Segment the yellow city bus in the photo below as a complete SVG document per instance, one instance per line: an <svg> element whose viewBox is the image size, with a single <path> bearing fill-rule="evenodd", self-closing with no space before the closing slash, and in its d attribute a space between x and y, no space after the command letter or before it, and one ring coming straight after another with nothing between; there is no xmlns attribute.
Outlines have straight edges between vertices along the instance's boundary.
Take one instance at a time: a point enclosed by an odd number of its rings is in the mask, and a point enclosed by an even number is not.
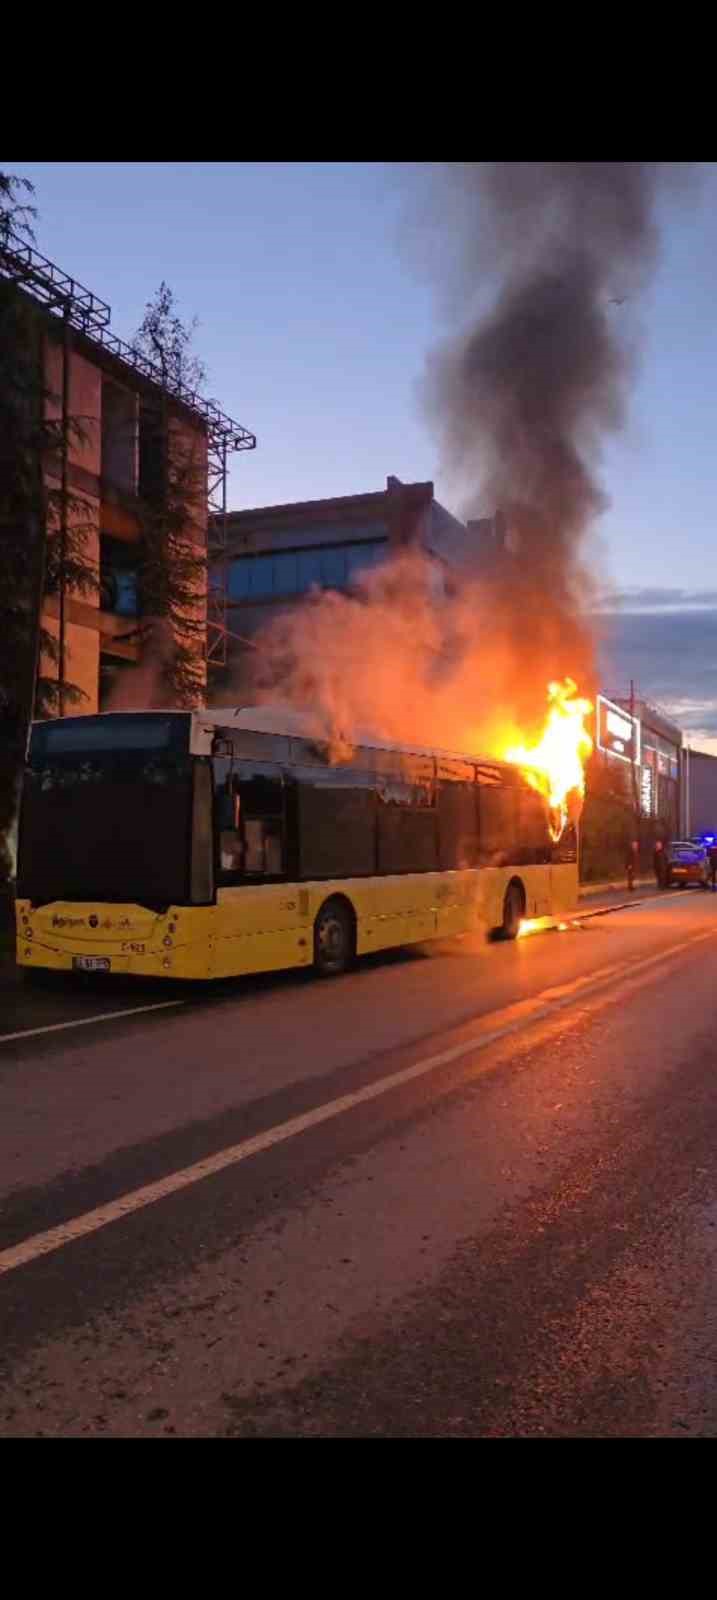
<svg viewBox="0 0 717 1600"><path fill-rule="evenodd" d="M332 762L329 747L308 735L309 720L288 711L276 729L277 711L250 710L120 712L36 722L31 729L21 805L16 912L18 962L29 973L38 969L104 972L205 980L312 965L324 976L343 972L356 955L476 931L512 939L525 918L561 917L574 908L577 896L576 830L567 828L557 845L551 837L547 804L512 764L364 739L344 762Z"/></svg>

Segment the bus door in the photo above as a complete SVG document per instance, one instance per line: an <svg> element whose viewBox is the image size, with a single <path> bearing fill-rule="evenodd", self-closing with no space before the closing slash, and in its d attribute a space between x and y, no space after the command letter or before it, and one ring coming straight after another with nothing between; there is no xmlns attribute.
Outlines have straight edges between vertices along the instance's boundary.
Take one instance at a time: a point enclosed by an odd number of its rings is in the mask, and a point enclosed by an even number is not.
<svg viewBox="0 0 717 1600"><path fill-rule="evenodd" d="M287 823L286 783L279 764L243 760L217 763L216 810L218 909L217 976L225 963L227 970L276 970L312 960L311 942L308 936L306 908L291 877L290 844Z"/></svg>

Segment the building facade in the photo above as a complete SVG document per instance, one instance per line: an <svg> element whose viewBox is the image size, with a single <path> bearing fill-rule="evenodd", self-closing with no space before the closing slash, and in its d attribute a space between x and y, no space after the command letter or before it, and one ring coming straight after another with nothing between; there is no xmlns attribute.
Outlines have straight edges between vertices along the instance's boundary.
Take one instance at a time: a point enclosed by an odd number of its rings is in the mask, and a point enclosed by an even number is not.
<svg viewBox="0 0 717 1600"><path fill-rule="evenodd" d="M116 689L118 671L141 664L146 641L142 610L140 577L144 551L139 503L157 469L152 423L157 397L129 364L76 332L69 344L51 323L45 337L45 380L50 396L47 409L60 420L62 391L66 387L68 416L81 418L81 433L69 432L65 470L71 506L70 520L79 519L85 532L85 558L98 570L99 590L84 595L72 591L44 597L42 623L58 642L58 660L41 659L43 677L65 679L81 692L78 704L59 708L88 714L104 708ZM171 424L194 467L194 490L188 510L187 538L200 558L206 551L208 518L207 499L207 431L202 419L175 402L171 404ZM61 488L62 462L57 458L46 465L46 483L56 491ZM196 616L206 618L206 583L197 583ZM200 643L197 654L204 664L207 652ZM205 665L200 675L206 684Z"/></svg>
<svg viewBox="0 0 717 1600"><path fill-rule="evenodd" d="M596 744L607 760L625 764L629 779L628 790L634 809L647 819L661 822L671 836L676 836L682 826L682 731L662 712L645 700L616 696L608 697L601 694L597 697L596 718Z"/></svg>
<svg viewBox="0 0 717 1600"><path fill-rule="evenodd" d="M710 833L717 837L717 757L704 752L693 751L687 748L683 752L683 818L682 831L686 837Z"/></svg>
<svg viewBox="0 0 717 1600"><path fill-rule="evenodd" d="M149 633L143 613L141 575L145 553L141 509L150 497L161 498L168 458L185 463L186 513L179 534L204 567L203 576L197 577L188 611L195 625L198 683L206 685L206 665L218 643L207 593L206 558L221 533L226 506L227 454L256 446L254 436L186 386L109 331L110 307L7 229L0 242L0 273L33 309L48 424L55 424L59 444L38 466L50 495L46 537L68 542L81 538L82 560L98 580L87 593L64 585L41 600L41 624L56 640L58 660L43 656L39 663L41 676L80 691L77 703L68 704L60 691L58 712L93 713L112 700L119 672L143 664Z"/></svg>
<svg viewBox="0 0 717 1600"><path fill-rule="evenodd" d="M405 549L419 549L436 563L437 573L446 571L460 556L468 529L436 500L432 482L403 483L391 475L382 491L229 512L227 516L225 557L214 567L215 593L222 588L232 681L236 683L254 635L275 615L317 587L348 591L359 575L376 568L392 554Z"/></svg>

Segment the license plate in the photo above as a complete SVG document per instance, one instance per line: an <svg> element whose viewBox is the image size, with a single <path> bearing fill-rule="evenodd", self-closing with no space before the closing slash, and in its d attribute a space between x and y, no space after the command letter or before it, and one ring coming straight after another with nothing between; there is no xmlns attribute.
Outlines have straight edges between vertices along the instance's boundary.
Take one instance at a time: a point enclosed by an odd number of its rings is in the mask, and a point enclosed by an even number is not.
<svg viewBox="0 0 717 1600"><path fill-rule="evenodd" d="M110 958L100 957L78 956L73 958L73 969L86 972L110 971L111 966Z"/></svg>

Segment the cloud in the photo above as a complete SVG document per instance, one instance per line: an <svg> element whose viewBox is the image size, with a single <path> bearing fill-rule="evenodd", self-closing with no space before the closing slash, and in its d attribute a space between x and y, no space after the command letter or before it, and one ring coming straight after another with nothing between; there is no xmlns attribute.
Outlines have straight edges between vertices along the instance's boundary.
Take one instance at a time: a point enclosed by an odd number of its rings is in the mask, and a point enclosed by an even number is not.
<svg viewBox="0 0 717 1600"><path fill-rule="evenodd" d="M602 614L599 650L600 676L606 694L626 696L633 679L637 696L659 704L687 734L692 744L717 739L717 603L710 609L705 602L702 606L657 610L648 608Z"/></svg>
<svg viewBox="0 0 717 1600"><path fill-rule="evenodd" d="M609 591L603 594L596 609L605 615L614 612L666 611L671 612L689 610L711 610L717 607L717 590L699 590L654 586L633 586L617 591Z"/></svg>

